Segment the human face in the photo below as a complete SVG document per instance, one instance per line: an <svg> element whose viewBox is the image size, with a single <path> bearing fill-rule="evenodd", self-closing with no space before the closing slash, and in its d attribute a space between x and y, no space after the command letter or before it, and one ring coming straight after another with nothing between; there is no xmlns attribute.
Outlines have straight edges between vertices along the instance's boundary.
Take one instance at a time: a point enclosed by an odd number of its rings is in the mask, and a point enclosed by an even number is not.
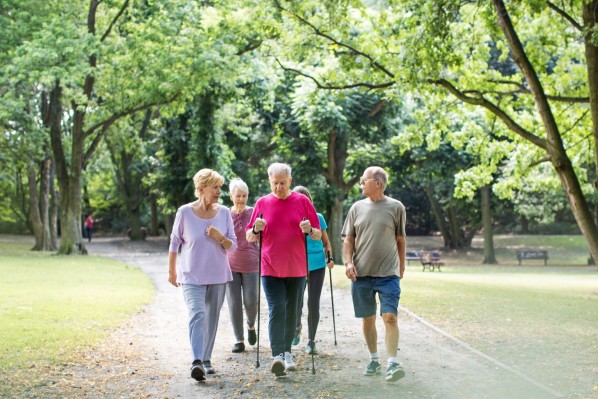
<svg viewBox="0 0 598 399"><path fill-rule="evenodd" d="M284 172L278 173L269 178L269 180L272 192L276 197L280 199L284 199L288 196L290 192L290 188L292 181L292 177L289 176Z"/></svg>
<svg viewBox="0 0 598 399"><path fill-rule="evenodd" d="M207 187L200 189L200 190L204 203L209 204L218 203L219 199L221 195L221 185L216 185L208 187Z"/></svg>
<svg viewBox="0 0 598 399"><path fill-rule="evenodd" d="M365 170L367 171L364 174L360 179L360 183L363 195L367 196L372 193L378 185L379 184L379 180L373 177L373 172Z"/></svg>
<svg viewBox="0 0 598 399"><path fill-rule="evenodd" d="M245 208L248 198L248 194L238 189L231 193L230 198L231 199L233 203L235 208L239 210L243 210Z"/></svg>

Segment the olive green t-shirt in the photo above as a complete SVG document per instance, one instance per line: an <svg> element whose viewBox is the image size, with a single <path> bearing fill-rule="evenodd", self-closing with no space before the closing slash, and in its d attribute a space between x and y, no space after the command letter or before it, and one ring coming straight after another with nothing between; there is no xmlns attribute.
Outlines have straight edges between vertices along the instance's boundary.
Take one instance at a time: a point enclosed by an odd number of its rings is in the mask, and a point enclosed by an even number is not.
<svg viewBox="0 0 598 399"><path fill-rule="evenodd" d="M396 240L396 236L405 236L406 213L404 205L399 201L389 197L384 197L386 199L374 202L368 198L358 201L351 206L347 216L341 233L343 238L347 236L355 236L355 245L352 261L359 277L382 277L398 275L399 258Z"/></svg>

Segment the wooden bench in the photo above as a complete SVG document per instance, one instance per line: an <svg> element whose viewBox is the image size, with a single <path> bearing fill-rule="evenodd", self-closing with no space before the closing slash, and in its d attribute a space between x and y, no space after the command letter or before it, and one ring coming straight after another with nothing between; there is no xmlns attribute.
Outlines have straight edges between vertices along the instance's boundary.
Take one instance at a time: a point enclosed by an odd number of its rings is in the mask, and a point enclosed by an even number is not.
<svg viewBox="0 0 598 399"><path fill-rule="evenodd" d="M521 265L522 260L530 260L543 259L544 261L544 265L548 264L547 263L548 258L548 254L546 250L520 250L522 251L517 251L517 257L519 265Z"/></svg>
<svg viewBox="0 0 598 399"><path fill-rule="evenodd" d="M441 266L445 266L445 263L441 261L440 256L440 252L436 251L419 251L419 258L423 268L423 271L425 271L427 266L429 271L434 271L436 267L441 272Z"/></svg>
<svg viewBox="0 0 598 399"><path fill-rule="evenodd" d="M406 259L408 263L409 266L410 262L410 261L414 260L420 260L419 251L408 250L407 252L406 250Z"/></svg>

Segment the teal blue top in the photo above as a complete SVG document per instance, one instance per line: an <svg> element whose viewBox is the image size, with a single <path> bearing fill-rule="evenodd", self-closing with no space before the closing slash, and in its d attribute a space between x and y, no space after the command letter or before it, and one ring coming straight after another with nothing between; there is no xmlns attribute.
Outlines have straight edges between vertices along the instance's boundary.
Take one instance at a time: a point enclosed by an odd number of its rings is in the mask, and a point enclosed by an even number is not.
<svg viewBox="0 0 598 399"><path fill-rule="evenodd" d="M325 256L323 243L321 239L315 240L308 236L307 240L308 260L309 271L317 270L326 267L326 260ZM317 214L320 224L321 231L323 232L327 229L327 225L324 218L322 214L318 213Z"/></svg>

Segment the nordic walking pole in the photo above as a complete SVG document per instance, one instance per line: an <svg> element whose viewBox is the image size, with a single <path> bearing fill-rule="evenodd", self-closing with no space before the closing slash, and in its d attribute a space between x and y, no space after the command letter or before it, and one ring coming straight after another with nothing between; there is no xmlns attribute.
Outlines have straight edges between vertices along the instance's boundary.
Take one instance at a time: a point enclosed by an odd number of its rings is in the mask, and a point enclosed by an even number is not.
<svg viewBox="0 0 598 399"><path fill-rule="evenodd" d="M310 281L309 273L308 250L308 239L309 233L304 233L305 237L305 246L306 264L307 278L306 280L308 288L308 337L310 343L311 341L312 346L315 345L314 340L312 334L313 321L312 319L313 317L311 308L312 300ZM312 374L316 374L315 369L314 350L311 351L312 363ZM306 218L303 219L306 220Z"/></svg>
<svg viewBox="0 0 598 399"><path fill-rule="evenodd" d="M256 363L256 368L260 368L259 355L260 331L260 312L261 294L260 296L261 290L261 269L262 235L262 231L259 232L258 263L258 301L257 324L257 340ZM260 212L259 217L261 219L263 214L264 213Z"/></svg>
<svg viewBox="0 0 598 399"><path fill-rule="evenodd" d="M332 310L333 322L334 340L334 344L336 347L337 343L336 335L335 318L335 311L334 306L333 289L332 280L331 269L329 269L329 278L330 284L331 298ZM331 257L330 251L327 251L327 263L330 261Z"/></svg>

